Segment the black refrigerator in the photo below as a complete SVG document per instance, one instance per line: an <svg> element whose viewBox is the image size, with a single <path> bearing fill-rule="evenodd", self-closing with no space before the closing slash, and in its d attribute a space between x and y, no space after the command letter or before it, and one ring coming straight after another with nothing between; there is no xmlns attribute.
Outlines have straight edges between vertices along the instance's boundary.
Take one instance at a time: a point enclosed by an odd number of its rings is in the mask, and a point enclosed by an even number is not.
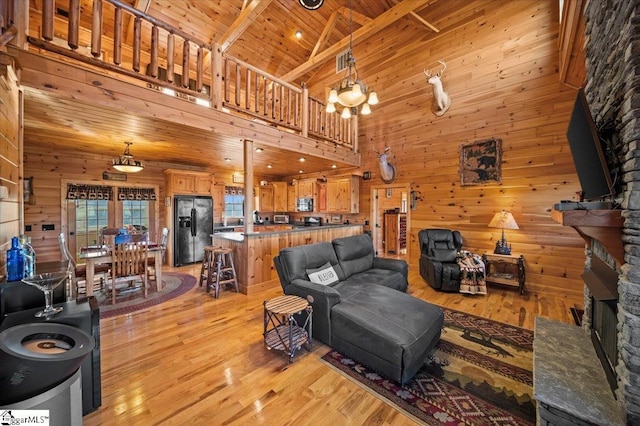
<svg viewBox="0 0 640 426"><path fill-rule="evenodd" d="M203 255L204 247L211 244L211 235L213 232L213 199L209 196L175 196L174 201L174 266L177 266L199 262L203 260Z"/></svg>

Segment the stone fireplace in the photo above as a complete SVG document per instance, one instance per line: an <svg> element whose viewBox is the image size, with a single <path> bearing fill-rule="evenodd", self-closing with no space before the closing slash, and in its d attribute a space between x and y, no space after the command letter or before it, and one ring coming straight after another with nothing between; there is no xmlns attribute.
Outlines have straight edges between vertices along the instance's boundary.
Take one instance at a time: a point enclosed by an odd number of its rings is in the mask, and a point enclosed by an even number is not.
<svg viewBox="0 0 640 426"><path fill-rule="evenodd" d="M597 240L593 243L587 261L588 268L594 266L594 262L603 262L613 267L618 276L617 285L618 300L617 311L616 359L612 361L615 372L615 396L625 415L627 424L640 424L640 2L617 0L588 0L585 8L586 38L585 49L587 76L585 92L596 123L612 123L614 141L607 155L614 170L619 165L618 181L620 190L617 198L623 210L624 225L622 231L622 241L625 248L624 261L619 266ZM592 328L592 313L601 309L594 305L591 291L585 285L585 327Z"/></svg>
<svg viewBox="0 0 640 426"><path fill-rule="evenodd" d="M587 242L585 272L583 329L537 317L534 344L534 395L538 403L538 424L547 426L566 424L579 425L602 424L640 425L640 0L584 0L586 80L584 90L589 107L605 145L605 156L614 181L612 191L617 210L552 212L552 217L562 225L574 227Z"/></svg>

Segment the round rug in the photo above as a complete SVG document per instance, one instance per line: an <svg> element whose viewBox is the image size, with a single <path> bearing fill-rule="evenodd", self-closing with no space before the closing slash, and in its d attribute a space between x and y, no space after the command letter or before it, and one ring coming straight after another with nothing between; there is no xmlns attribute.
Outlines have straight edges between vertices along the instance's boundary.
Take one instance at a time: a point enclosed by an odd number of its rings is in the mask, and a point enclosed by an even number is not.
<svg viewBox="0 0 640 426"><path fill-rule="evenodd" d="M196 278L189 274L174 272L163 272L163 279L164 287L160 292L156 292L154 283L151 283L146 299L143 294L142 289L136 288L120 291L117 296L115 305L112 304L111 297L104 292L100 291L94 294L99 303L100 308L100 318L102 319L124 314L130 313L157 305L179 296L190 290L196 283Z"/></svg>

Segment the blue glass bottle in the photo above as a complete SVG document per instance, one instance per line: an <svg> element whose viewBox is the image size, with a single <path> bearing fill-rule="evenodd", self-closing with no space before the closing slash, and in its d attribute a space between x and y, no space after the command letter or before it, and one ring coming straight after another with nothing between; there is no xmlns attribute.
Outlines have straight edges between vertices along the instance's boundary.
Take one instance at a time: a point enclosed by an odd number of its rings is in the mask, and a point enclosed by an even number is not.
<svg viewBox="0 0 640 426"><path fill-rule="evenodd" d="M24 262L23 251L19 244L18 237L12 237L12 244L11 248L7 252L7 281L18 281L24 278Z"/></svg>

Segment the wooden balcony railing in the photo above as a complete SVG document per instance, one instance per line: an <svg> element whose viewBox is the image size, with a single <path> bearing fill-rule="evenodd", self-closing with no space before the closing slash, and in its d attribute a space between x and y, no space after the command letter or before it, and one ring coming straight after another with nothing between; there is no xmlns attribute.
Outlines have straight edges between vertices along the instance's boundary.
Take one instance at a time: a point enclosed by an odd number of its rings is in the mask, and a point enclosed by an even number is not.
<svg viewBox="0 0 640 426"><path fill-rule="evenodd" d="M353 149L357 146L351 120L342 120L338 114L326 114L324 102L309 97L306 88L297 87L240 60L220 52L218 46L202 41L119 0L82 0L42 0L42 10L29 9L30 30L28 40L33 46L80 61L86 64L132 77L149 87L223 111L250 117L259 122L288 129L302 135L324 140ZM16 2L12 0L0 0L0 36L9 31L18 7L27 7L28 2Z"/></svg>

